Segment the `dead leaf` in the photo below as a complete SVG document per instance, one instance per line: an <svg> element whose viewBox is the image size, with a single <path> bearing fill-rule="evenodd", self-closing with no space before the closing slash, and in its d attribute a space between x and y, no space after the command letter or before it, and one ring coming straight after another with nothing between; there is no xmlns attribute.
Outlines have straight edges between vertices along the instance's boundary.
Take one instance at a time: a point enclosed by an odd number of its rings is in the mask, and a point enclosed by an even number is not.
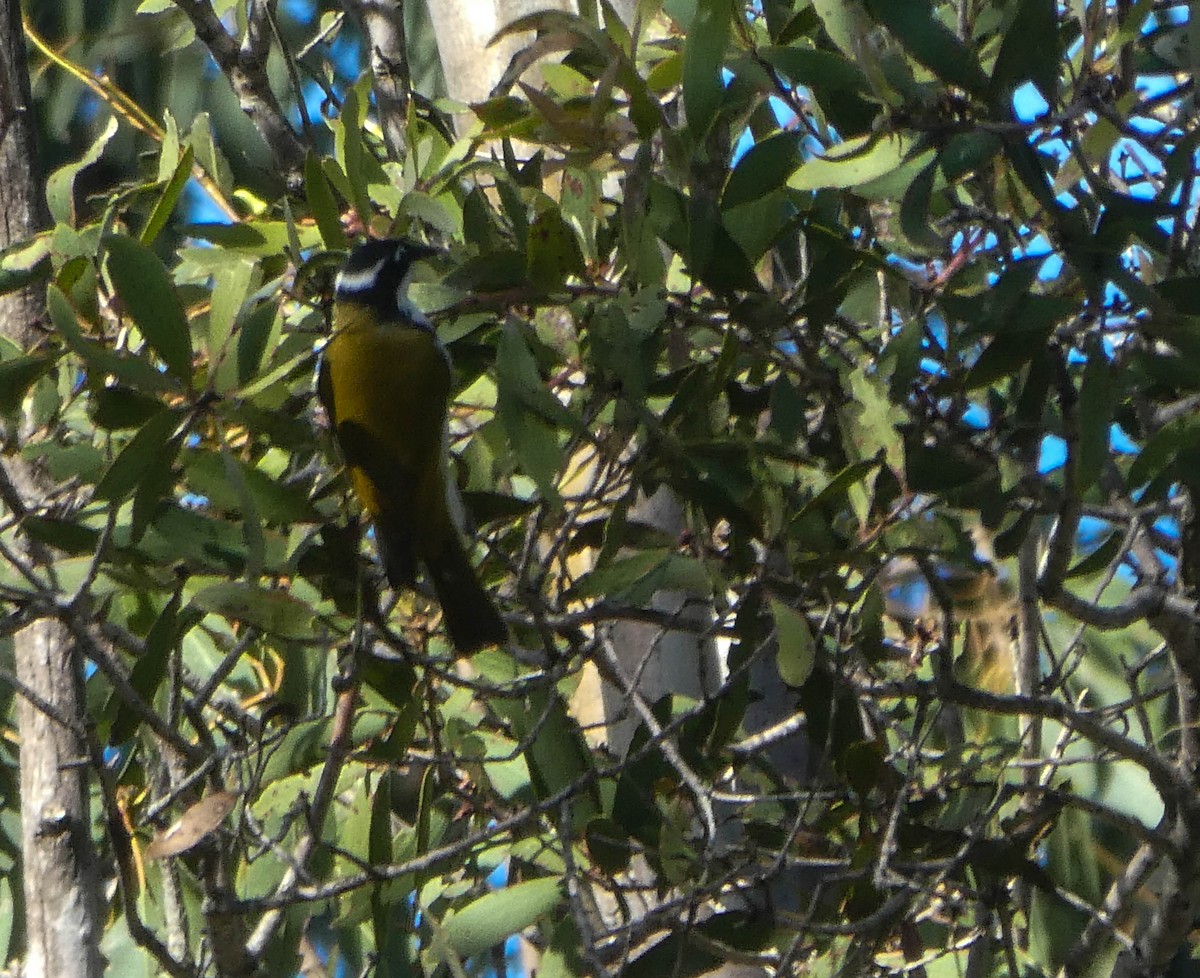
<svg viewBox="0 0 1200 978"><path fill-rule="evenodd" d="M207 796L189 808L168 828L156 836L146 849L146 858L157 859L180 854L192 848L218 828L233 809L238 797L229 791L218 791Z"/></svg>

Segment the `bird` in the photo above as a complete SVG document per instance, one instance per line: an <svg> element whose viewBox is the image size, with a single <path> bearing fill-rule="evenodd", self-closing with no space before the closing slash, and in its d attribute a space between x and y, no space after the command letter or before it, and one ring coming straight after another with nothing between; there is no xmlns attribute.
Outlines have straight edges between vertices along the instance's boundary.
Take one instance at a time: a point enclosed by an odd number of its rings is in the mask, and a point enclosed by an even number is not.
<svg viewBox="0 0 1200 978"><path fill-rule="evenodd" d="M389 584L395 589L415 587L418 567L422 566L442 608L444 624L454 647L463 655L508 641L507 627L475 572L463 536L462 506L449 471L448 408L452 382L451 359L429 319L408 297L408 287L417 262L440 253L439 249L403 238L371 239L351 249L335 280L331 336L323 350L316 388L362 510L373 524L377 550Z"/></svg>

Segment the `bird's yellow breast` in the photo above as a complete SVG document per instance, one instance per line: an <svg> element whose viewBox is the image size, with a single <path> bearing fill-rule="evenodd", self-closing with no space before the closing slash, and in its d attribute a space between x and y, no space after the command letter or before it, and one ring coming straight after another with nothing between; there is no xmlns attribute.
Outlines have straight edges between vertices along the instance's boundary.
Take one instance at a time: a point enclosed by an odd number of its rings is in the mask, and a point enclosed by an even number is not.
<svg viewBox="0 0 1200 978"><path fill-rule="evenodd" d="M445 433L451 374L448 358L431 330L406 324L378 324L365 308L342 302L335 313L335 331L324 351L322 394L351 473L354 488L364 509L372 517L401 512L416 523L442 527L447 521L444 467Z"/></svg>

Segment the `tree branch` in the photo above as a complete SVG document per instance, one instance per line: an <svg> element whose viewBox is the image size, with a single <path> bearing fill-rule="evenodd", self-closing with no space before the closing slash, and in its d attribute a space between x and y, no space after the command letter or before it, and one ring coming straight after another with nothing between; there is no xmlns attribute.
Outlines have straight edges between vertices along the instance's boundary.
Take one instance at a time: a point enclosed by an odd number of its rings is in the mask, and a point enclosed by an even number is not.
<svg viewBox="0 0 1200 978"><path fill-rule="evenodd" d="M242 109L262 134L276 165L283 174L289 187L300 187L306 150L290 125L270 85L266 70L266 57L270 36L265 11L268 5L261 0L251 2L246 35L241 46L227 33L211 5L205 0L175 0L177 6L190 20L200 41L205 45L213 59L232 87Z"/></svg>
<svg viewBox="0 0 1200 978"><path fill-rule="evenodd" d="M404 4L385 0L343 0L343 5L360 23L369 52L377 115L391 159L399 161L405 157L407 150L405 135L409 100L411 95L411 82L404 26Z"/></svg>

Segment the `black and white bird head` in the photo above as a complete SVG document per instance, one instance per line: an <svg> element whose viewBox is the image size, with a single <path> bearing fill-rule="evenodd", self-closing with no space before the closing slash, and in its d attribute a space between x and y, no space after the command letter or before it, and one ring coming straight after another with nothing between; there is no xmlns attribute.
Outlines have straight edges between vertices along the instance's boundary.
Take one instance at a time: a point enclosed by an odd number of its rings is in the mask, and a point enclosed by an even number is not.
<svg viewBox="0 0 1200 978"><path fill-rule="evenodd" d="M417 261L440 253L439 249L409 240L396 238L369 240L353 248L337 276L335 284L335 300L351 302L371 308L382 322L400 320L428 326L430 322L413 304L406 293Z"/></svg>

